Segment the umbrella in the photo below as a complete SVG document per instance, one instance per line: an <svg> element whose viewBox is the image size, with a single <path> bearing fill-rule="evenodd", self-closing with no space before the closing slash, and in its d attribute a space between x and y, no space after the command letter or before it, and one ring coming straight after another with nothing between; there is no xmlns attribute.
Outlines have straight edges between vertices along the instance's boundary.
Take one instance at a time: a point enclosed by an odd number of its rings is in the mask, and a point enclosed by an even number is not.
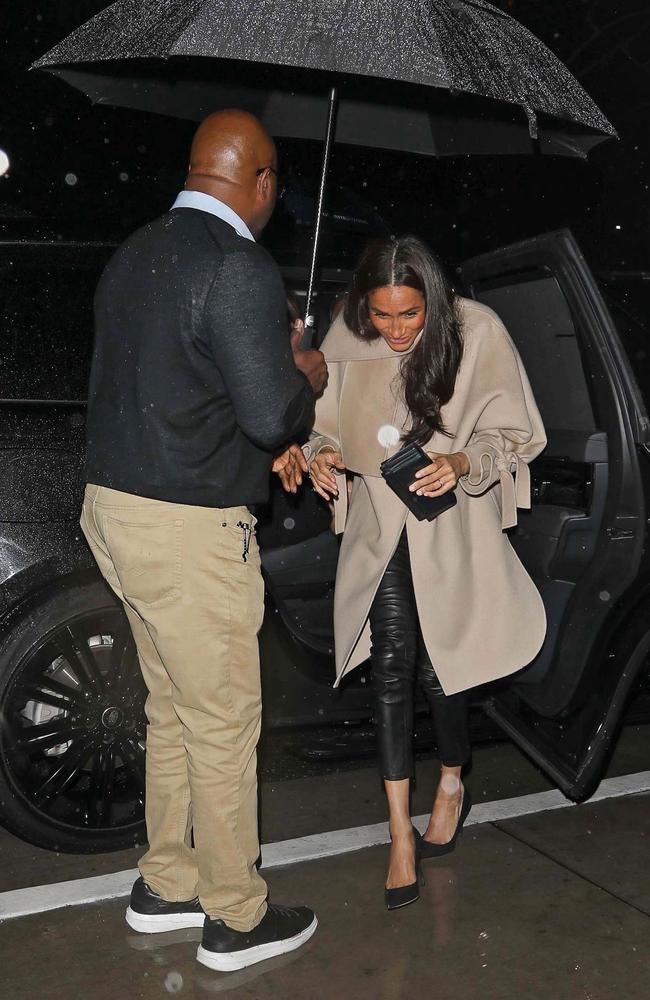
<svg viewBox="0 0 650 1000"><path fill-rule="evenodd" d="M257 113L272 134L325 139L307 302L308 321L315 281L322 209L333 141L437 155L546 152L585 157L592 147L616 132L574 77L543 43L511 17L484 0L228 0L117 0L57 45L33 65L60 76L98 102L199 119L219 106L241 106Z"/></svg>

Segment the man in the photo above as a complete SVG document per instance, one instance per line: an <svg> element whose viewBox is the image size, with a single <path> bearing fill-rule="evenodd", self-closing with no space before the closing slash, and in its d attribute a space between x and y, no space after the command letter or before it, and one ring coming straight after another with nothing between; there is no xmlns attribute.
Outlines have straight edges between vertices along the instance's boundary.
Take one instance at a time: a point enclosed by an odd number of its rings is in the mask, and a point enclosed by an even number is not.
<svg viewBox="0 0 650 1000"><path fill-rule="evenodd" d="M128 238L109 263L98 286L95 304L96 339L89 395L87 477L82 527L104 577L125 605L148 690L147 717L146 815L149 846L132 892L126 920L137 931L150 932L204 925L197 958L218 971L239 968L300 946L316 931L316 916L305 907L293 909L267 904L267 887L255 868L258 852L256 755L261 705L257 634L263 617L263 585L251 506L266 500L272 452L310 423L314 395L326 384L326 365L319 351L292 351L286 333L286 302L279 269L255 240L271 216L276 199L277 155L273 142L255 118L241 111L224 111L206 118L194 137L187 182L171 211Z"/></svg>

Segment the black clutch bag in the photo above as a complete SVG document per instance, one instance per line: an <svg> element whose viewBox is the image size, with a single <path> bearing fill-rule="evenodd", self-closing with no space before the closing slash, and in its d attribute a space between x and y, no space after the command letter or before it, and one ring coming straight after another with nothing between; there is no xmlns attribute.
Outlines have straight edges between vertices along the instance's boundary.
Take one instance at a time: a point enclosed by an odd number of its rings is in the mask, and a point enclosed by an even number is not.
<svg viewBox="0 0 650 1000"><path fill-rule="evenodd" d="M419 496L408 488L415 480L415 473L431 464L431 460L421 447L413 443L403 448L393 456L381 463L380 470L386 482L418 520L433 520L440 514L454 506L457 502L455 492L450 491L440 497Z"/></svg>

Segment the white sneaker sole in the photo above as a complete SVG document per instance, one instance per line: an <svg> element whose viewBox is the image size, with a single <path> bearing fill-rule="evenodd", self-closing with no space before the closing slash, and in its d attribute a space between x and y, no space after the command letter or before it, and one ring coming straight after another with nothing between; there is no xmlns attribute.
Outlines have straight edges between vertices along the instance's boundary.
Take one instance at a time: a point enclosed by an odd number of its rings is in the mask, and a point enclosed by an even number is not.
<svg viewBox="0 0 650 1000"><path fill-rule="evenodd" d="M188 928L203 927L205 920L205 914L201 913L145 915L132 910L130 906L126 909L126 922L135 931L148 934L161 933Z"/></svg>
<svg viewBox="0 0 650 1000"><path fill-rule="evenodd" d="M240 951L229 953L220 953L208 951L201 944L197 951L197 960L202 964L212 970L226 972L235 971L297 949L307 942L314 935L319 922L315 916L310 925L294 937L271 942Z"/></svg>

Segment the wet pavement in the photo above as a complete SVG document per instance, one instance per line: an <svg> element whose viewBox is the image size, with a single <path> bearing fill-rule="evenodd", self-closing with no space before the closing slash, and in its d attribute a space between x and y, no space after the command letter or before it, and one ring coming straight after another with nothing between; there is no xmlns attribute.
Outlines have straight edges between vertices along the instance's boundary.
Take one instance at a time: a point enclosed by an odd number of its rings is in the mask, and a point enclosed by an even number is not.
<svg viewBox="0 0 650 1000"><path fill-rule="evenodd" d="M200 931L148 936L134 934L124 923L125 899L57 910L0 923L0 997L51 1000L199 997L212 994L274 1000L389 1000L425 996L449 1000L647 1000L650 977L650 794L642 794L468 827L456 853L425 866L426 883L418 904L390 914L382 906L387 847L379 847L265 872L274 901L307 903L316 909L321 924L315 938L302 950L241 972L226 974L212 973L194 960ZM352 768L322 767L321 772L283 781L269 780L262 783L262 823L265 843L385 820L384 800L374 767L365 759ZM141 850L87 857L52 854L1 834L0 891L133 868ZM477 748L468 784L477 803L549 790L549 782L510 743ZM629 726L621 737L608 772L610 776L647 771L649 726ZM413 814L426 812L436 772L434 760L420 759Z"/></svg>
<svg viewBox="0 0 650 1000"><path fill-rule="evenodd" d="M300 763L299 777L278 779L262 766L260 821L262 842L270 843L333 830L381 822L386 819L386 804L373 759L362 758L345 762ZM99 855L59 854L37 848L18 839L0 828L0 892L135 868L144 848ZM488 802L549 790L555 786L512 743L503 742L474 747L472 769L465 779L475 803ZM630 725L623 730L607 772L608 778L650 769L650 724ZM430 807L438 769L436 760L429 754L419 753L411 808L414 815L424 814ZM298 755L303 747L328 736L326 732L275 733L273 752L276 761L284 756L283 773L294 773L287 758Z"/></svg>
<svg viewBox="0 0 650 1000"><path fill-rule="evenodd" d="M380 847L268 873L272 897L279 901L308 901L317 911L321 925L313 940L298 952L237 973L219 974L205 969L194 960L199 931L150 936L134 935L123 922L124 901L67 909L7 922L0 933L0 951L6 996L62 1000L90 996L96 1000L211 995L298 1000L369 1000L432 996L440 1000L520 1000L524 997L547 1000L647 1000L650 971L650 894L646 880L650 819L650 797L645 795L469 829L455 854L425 866L426 883L418 904L389 914L383 907L382 890L387 848Z"/></svg>

